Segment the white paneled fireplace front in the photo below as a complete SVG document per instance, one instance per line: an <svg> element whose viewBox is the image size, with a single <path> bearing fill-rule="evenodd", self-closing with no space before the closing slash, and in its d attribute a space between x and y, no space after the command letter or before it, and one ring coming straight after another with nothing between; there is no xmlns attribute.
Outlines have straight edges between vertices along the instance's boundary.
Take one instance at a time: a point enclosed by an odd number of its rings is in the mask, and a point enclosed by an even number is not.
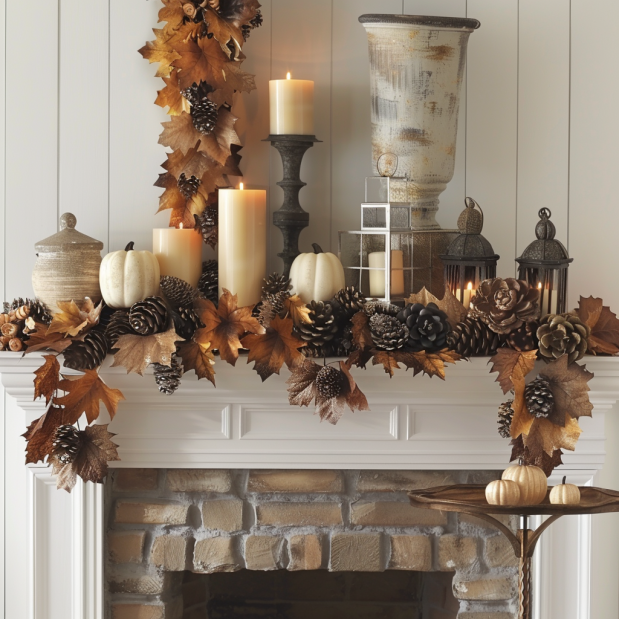
<svg viewBox="0 0 619 619"><path fill-rule="evenodd" d="M452 471L461 476L504 469L509 460L510 445L496 434L496 410L504 398L485 359L474 359L448 368L446 382L399 371L391 381L379 367L358 372L360 385L367 397L372 411L345 414L336 427L322 422L309 410L288 406L284 372L264 382L240 359L235 369L221 363L216 366L217 389L188 375L173 398L159 394L150 376L125 375L123 370L105 366L101 373L107 383L122 390L126 398L111 424L122 460L113 466L124 469L222 469L241 479L250 470L332 470L348 479L349 471ZM22 357L0 352L0 374L5 393L5 550L6 562L4 600L7 618L50 619L104 619L106 615L105 535L109 527L111 491L91 484L78 484L71 495L56 490L54 479L46 466L23 467L23 433L27 424L44 412L43 402L33 402L32 372L42 364L38 355ZM545 533L535 560L535 619L590 619L589 589L591 516L567 518ZM586 367L596 375L590 383L594 417L580 420L583 430L576 452L564 455L564 464L550 480L552 484L565 474L573 483L590 484L604 463L605 415L612 414L619 395L619 358L588 358Z"/></svg>

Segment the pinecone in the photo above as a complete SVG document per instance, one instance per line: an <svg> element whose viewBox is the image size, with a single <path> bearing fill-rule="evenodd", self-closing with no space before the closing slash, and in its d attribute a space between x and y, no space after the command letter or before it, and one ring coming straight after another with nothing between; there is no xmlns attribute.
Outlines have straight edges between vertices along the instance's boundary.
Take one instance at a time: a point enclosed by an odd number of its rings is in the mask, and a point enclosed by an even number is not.
<svg viewBox="0 0 619 619"><path fill-rule="evenodd" d="M263 280L262 293L263 298L268 297L268 295L275 295L283 292L288 293L291 288L291 282L289 278L282 274L277 273L273 273Z"/></svg>
<svg viewBox="0 0 619 619"><path fill-rule="evenodd" d="M149 335L165 331L168 323L168 312L164 301L159 297L147 297L145 300L137 303L132 306L129 311L129 321L132 328L135 332L141 335Z"/></svg>
<svg viewBox="0 0 619 619"><path fill-rule="evenodd" d="M202 273L198 285L198 291L207 299L217 304L219 296L218 293L218 262L215 260L209 260L202 263Z"/></svg>
<svg viewBox="0 0 619 619"><path fill-rule="evenodd" d="M514 414L513 406L513 400L510 400L501 404L499 408L498 417L499 417L498 422L499 427L498 432L502 438L511 438L510 430Z"/></svg>
<svg viewBox="0 0 619 619"><path fill-rule="evenodd" d="M340 357L348 357L355 348L353 341L352 330L352 323L347 323L340 331L334 342L334 355Z"/></svg>
<svg viewBox="0 0 619 619"><path fill-rule="evenodd" d="M332 366L326 365L320 369L316 377L315 384L318 394L324 398L329 399L336 397L342 392L342 375L341 371Z"/></svg>
<svg viewBox="0 0 619 619"><path fill-rule="evenodd" d="M105 330L102 326L97 326L86 333L83 340L73 340L72 342L64 352L64 367L81 371L92 370L100 366L108 353L109 343Z"/></svg>
<svg viewBox="0 0 619 619"><path fill-rule="evenodd" d="M245 41L249 38L251 31L256 28L261 26L263 23L263 18L260 10L257 10L255 16L250 20L249 24L242 24L241 29L242 35Z"/></svg>
<svg viewBox="0 0 619 619"><path fill-rule="evenodd" d="M189 102L191 106L191 114L194 127L204 135L210 135L215 128L218 118L218 105L208 98L208 94L213 92L213 88L203 81L198 85L195 83L190 87L180 92Z"/></svg>
<svg viewBox="0 0 619 619"><path fill-rule="evenodd" d="M495 333L506 334L521 327L523 323L536 320L540 312L538 303L539 291L523 280L494 278L483 281L470 303L470 313L484 321Z"/></svg>
<svg viewBox="0 0 619 619"><path fill-rule="evenodd" d="M548 315L543 318L537 331L537 336L539 340L539 354L546 361L551 361L567 354L570 364L584 357L587 350L587 342L591 332L589 327L583 323L577 315L569 314L561 314L559 315Z"/></svg>
<svg viewBox="0 0 619 619"><path fill-rule="evenodd" d="M447 346L447 337L451 329L446 314L434 303L430 303L426 306L418 303L408 305L400 311L397 318L400 322L408 327L409 335L407 345L415 351L436 352L443 349Z"/></svg>
<svg viewBox="0 0 619 619"><path fill-rule="evenodd" d="M385 314L374 314L369 321L369 325L373 341L377 348L390 351L404 347L409 337L409 330L407 326L399 321L396 317Z"/></svg>
<svg viewBox="0 0 619 619"><path fill-rule="evenodd" d="M366 298L361 291L354 286L350 286L343 289L336 293L332 302L339 316L343 320L350 320L358 311L363 310L366 303Z"/></svg>
<svg viewBox="0 0 619 619"><path fill-rule="evenodd" d="M369 317L370 317L376 314L383 315L387 315L395 317L401 311L401 307L391 304L380 301L373 300L366 303L363 307L363 309Z"/></svg>
<svg viewBox="0 0 619 619"><path fill-rule="evenodd" d="M487 325L480 320L470 315L460 322L455 327L447 336L447 344L448 348L455 351L464 357L481 356L493 356L503 343L503 338L489 329Z"/></svg>
<svg viewBox="0 0 619 619"><path fill-rule="evenodd" d="M523 352L534 350L538 347L538 340L536 334L539 324L536 320L531 322L525 322L521 327L510 332L505 341L506 345L515 350Z"/></svg>
<svg viewBox="0 0 619 619"><path fill-rule="evenodd" d="M530 414L539 418L548 418L553 411L554 407L554 397L550 386L550 382L540 377L538 377L526 386L524 396Z"/></svg>
<svg viewBox="0 0 619 619"><path fill-rule="evenodd" d="M267 327L276 316L282 314L285 308L285 301L291 295L287 292L280 292L278 293L265 295L257 307L257 316L258 320L263 326Z"/></svg>
<svg viewBox="0 0 619 619"><path fill-rule="evenodd" d="M331 343L338 331L338 326L333 313L333 307L330 302L313 301L308 305L309 311L309 317L311 321L309 324L300 324L295 327L296 334L304 341L309 345L300 350L307 356L317 356L318 352L326 353L332 348ZM328 344L328 348L324 348Z"/></svg>
<svg viewBox="0 0 619 619"><path fill-rule="evenodd" d="M72 425L61 425L55 430L54 437L52 444L52 456L56 458L61 463L65 465L70 464L74 461L80 449L82 442L80 432Z"/></svg>
<svg viewBox="0 0 619 619"><path fill-rule="evenodd" d="M48 325L52 322L52 316L51 312L45 303L37 299L21 298L16 298L10 303L4 302L3 307L6 314L25 306L29 309L29 316L35 320L35 322L42 323Z"/></svg>
<svg viewBox="0 0 619 619"><path fill-rule="evenodd" d="M155 380L160 392L167 395L172 395L180 386L183 373L182 367L180 361L176 355L173 355L171 359L171 366L162 365L157 363L153 364Z"/></svg>
<svg viewBox="0 0 619 619"><path fill-rule="evenodd" d="M106 334L109 345L109 352L113 352L118 339L123 335L134 334L134 332L129 323L129 311L120 309L114 312L109 321L106 328Z"/></svg>
<svg viewBox="0 0 619 619"><path fill-rule="evenodd" d="M205 327L194 309L181 307L176 310L171 312L174 325L177 334L186 340L190 340L193 336L196 330Z"/></svg>
<svg viewBox="0 0 619 619"><path fill-rule="evenodd" d="M201 180L194 175L189 178L186 177L185 173L181 173L178 179L177 184L179 189L185 198L187 199L191 198L194 194L196 194L201 183Z"/></svg>
<svg viewBox="0 0 619 619"><path fill-rule="evenodd" d="M201 233L205 244L210 246L214 249L218 242L218 207L216 203L207 206L201 215L193 215L197 226L195 226Z"/></svg>
<svg viewBox="0 0 619 619"><path fill-rule="evenodd" d="M160 285L162 294L172 307L177 308L184 307L189 308L193 307L193 302L196 291L189 283L177 277L171 276L163 276L160 281Z"/></svg>

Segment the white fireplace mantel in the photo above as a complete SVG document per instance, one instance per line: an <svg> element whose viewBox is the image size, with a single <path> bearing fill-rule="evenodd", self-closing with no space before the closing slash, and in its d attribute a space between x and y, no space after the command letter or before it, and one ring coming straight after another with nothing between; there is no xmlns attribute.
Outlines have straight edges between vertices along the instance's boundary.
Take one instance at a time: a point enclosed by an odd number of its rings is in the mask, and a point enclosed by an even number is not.
<svg viewBox="0 0 619 619"><path fill-rule="evenodd" d="M121 389L126 398L109 428L116 434L121 462L111 464L118 467L408 469L497 470L506 467L511 447L496 433L497 407L505 398L484 357L448 366L446 382L401 371L391 380L379 366L353 372L368 399L372 411L345 414L336 426L320 422L311 409L289 406L286 391L287 370L263 383L241 356L235 369L220 361L215 365L217 388L188 374L179 390L172 398L158 393L152 376L127 375L123 369L104 366L100 373L108 385ZM0 379L6 395L4 408L5 482L5 554L11 569L4 573L4 601L8 617L35 619L103 619L103 493L100 486L80 483L71 495L56 490L53 477L45 465L23 467L24 427L45 411L44 401L33 401L33 371L43 363L39 353L23 357L12 353L0 353ZM536 619L590 619L589 589L591 517L585 515L554 526L543 536L536 560ZM605 465L605 417L619 400L619 358L588 357L586 367L596 375L590 383L594 417L579 419L583 431L575 452L564 454L564 465L552 479L567 474L574 483L591 484L595 473ZM108 422L104 408L99 422ZM579 540L566 547L564 539Z"/></svg>

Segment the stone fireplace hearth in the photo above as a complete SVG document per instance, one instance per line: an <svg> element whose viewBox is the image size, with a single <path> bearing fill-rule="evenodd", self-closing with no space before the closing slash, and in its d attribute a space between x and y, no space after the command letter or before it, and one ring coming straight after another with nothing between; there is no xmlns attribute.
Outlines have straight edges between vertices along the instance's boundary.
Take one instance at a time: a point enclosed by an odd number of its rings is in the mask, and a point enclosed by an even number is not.
<svg viewBox="0 0 619 619"><path fill-rule="evenodd" d="M111 619L223 619L236 616L294 619L314 616L319 605L322 616L357 617L388 619L508 619L516 609L516 563L511 546L494 529L474 518L411 508L405 492L420 487L467 482L483 482L498 477L497 473L463 472L293 470L116 469L106 495L107 531L107 586ZM323 571L323 575L285 577L285 572L308 573ZM252 573L276 572L270 581ZM224 578L209 579L210 574L235 573ZM329 580L328 573L342 577Z"/></svg>

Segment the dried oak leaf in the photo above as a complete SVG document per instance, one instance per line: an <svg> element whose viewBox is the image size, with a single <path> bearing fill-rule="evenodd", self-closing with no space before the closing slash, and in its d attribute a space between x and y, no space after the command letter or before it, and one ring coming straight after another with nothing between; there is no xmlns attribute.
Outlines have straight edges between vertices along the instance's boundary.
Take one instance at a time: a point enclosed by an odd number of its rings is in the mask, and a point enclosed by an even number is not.
<svg viewBox="0 0 619 619"><path fill-rule="evenodd" d="M22 436L27 440L26 453L26 464L41 462L45 460L52 452L54 438L56 429L60 426L69 423L66 412L64 408L51 405L48 409L42 416L31 423L26 432Z"/></svg>
<svg viewBox="0 0 619 619"><path fill-rule="evenodd" d="M540 458L544 452L551 457L555 451L561 449L574 450L579 437L582 431L578 424L577 420L565 414L565 426L559 426L544 418L535 418L528 434L522 434L523 444L532 458Z"/></svg>
<svg viewBox="0 0 619 619"><path fill-rule="evenodd" d="M57 488L71 492L76 483L78 475L84 482L103 483L108 471L108 461L120 461L117 449L117 445L110 440L115 434L108 432L108 425L87 426L84 431L80 431L80 447L72 463L63 464L55 457L51 458L52 469L57 478Z"/></svg>
<svg viewBox="0 0 619 619"><path fill-rule="evenodd" d="M174 69L168 77L162 77L166 85L163 89L159 90L155 103L163 108L167 107L169 108L167 113L171 116L180 115L184 110L184 98L181 93L178 78L178 72Z"/></svg>
<svg viewBox="0 0 619 619"><path fill-rule="evenodd" d="M212 349L218 350L222 359L234 366L238 358L238 352L242 347L240 339L245 333L262 334L266 331L252 315L253 306L237 308L237 295L233 295L225 288L217 308L210 300L200 299L196 303L200 318L205 327L197 330L194 336L195 341L204 345L210 343Z"/></svg>
<svg viewBox="0 0 619 619"><path fill-rule="evenodd" d="M87 298L80 309L74 301L66 302L58 301L57 306L61 311L53 314L52 322L48 328L47 335L51 335L55 333L60 333L72 337L76 336L95 326L99 323L100 316L103 306L102 302L97 306L93 303L91 299Z"/></svg>
<svg viewBox="0 0 619 619"><path fill-rule="evenodd" d="M449 324L454 326L465 318L467 311L463 304L453 295L450 289L446 286L443 298L440 300L424 287L416 294L411 294L406 301L406 303L420 303L425 306L431 303L435 303L440 310L444 311L447 315Z"/></svg>
<svg viewBox="0 0 619 619"><path fill-rule="evenodd" d="M129 334L119 337L115 346L116 352L114 356L114 361L111 367L124 367L128 373L136 373L141 375L148 365L156 363L167 366L171 366L171 359L176 350L176 342L184 340L176 332L174 327L165 332L146 336Z"/></svg>
<svg viewBox="0 0 619 619"><path fill-rule="evenodd" d="M603 305L603 299L591 297L587 298L580 297L577 313L579 317L591 330L591 334L588 341L588 352L595 354L603 354L614 355L619 354L619 320L609 307Z"/></svg>
<svg viewBox="0 0 619 619"><path fill-rule="evenodd" d="M183 342L177 345L177 353L182 357L182 364L185 372L194 370L199 380L205 378L215 385L215 372L213 368L215 363L215 358L210 348L210 344L200 344L192 340Z"/></svg>
<svg viewBox="0 0 619 619"><path fill-rule="evenodd" d="M154 28L155 40L147 42L143 47L138 50L141 55L151 63L157 62L159 65L156 73L156 77L164 77L170 75L173 61L180 60L181 56L174 48L172 44L180 38L177 31L169 28L159 29Z"/></svg>
<svg viewBox="0 0 619 619"><path fill-rule="evenodd" d="M106 385L95 370L87 370L84 375L71 379L63 378L59 385L59 389L68 393L64 396L54 399L54 403L65 407L66 423L74 425L85 412L89 425L98 418L100 410L100 401L106 408L112 420L115 415L120 401L125 399L120 390L111 388Z"/></svg>
<svg viewBox="0 0 619 619"><path fill-rule="evenodd" d="M498 376L495 382L499 382L504 394L514 389L515 383L522 381L524 383L525 376L533 370L537 356L537 350L521 352L506 347L499 349L495 355L489 361L492 365L491 373L498 372Z"/></svg>
<svg viewBox="0 0 619 619"><path fill-rule="evenodd" d="M284 304L285 310L292 320L294 325L307 324L311 324L311 319L309 316L310 310L298 295L295 294L285 299Z"/></svg>
<svg viewBox="0 0 619 619"><path fill-rule="evenodd" d="M562 425L564 413L576 419L582 416L591 416L593 408L588 395L590 389L587 383L595 376L578 363L568 364L567 354L546 366L539 375L550 382L550 387L554 397L554 411L562 417L558 420L551 420L558 425Z"/></svg>
<svg viewBox="0 0 619 619"><path fill-rule="evenodd" d="M551 457L546 452L542 452L541 456L536 457L532 457L528 449L524 447L522 435L516 439L512 440L511 444L513 448L510 461L522 459L523 464L536 466L542 469L548 478L552 474L553 470L563 464L562 457L563 453L560 449L553 452Z"/></svg>
<svg viewBox="0 0 619 619"><path fill-rule="evenodd" d="M248 363L255 362L254 369L260 376L263 382L274 373L278 374L284 362L290 370L303 363L306 357L298 350L308 344L293 334L294 323L291 318L282 318L275 316L271 321L269 326L264 334L251 334L244 337L241 342L243 347L249 349Z"/></svg>
<svg viewBox="0 0 619 619"><path fill-rule="evenodd" d="M315 400L317 393L315 386L315 380L321 367L313 361L308 359L303 363L293 369L291 375L287 380L289 399L289 404L297 406L308 406Z"/></svg>
<svg viewBox="0 0 619 619"><path fill-rule="evenodd" d="M40 397L44 397L47 405L49 403L58 388L60 380L60 365L55 355L46 355L42 357L45 360L44 365L35 370L34 388L35 386L34 401Z"/></svg>
<svg viewBox="0 0 619 619"><path fill-rule="evenodd" d="M362 311L358 311L352 318L351 321L353 326L352 329L352 337L354 345L359 349L372 348L373 346L373 341L369 325L369 319L366 313Z"/></svg>
<svg viewBox="0 0 619 619"><path fill-rule="evenodd" d="M60 353L64 351L72 342L71 338L66 338L60 333L47 334L48 325L41 323L35 323L35 330L29 334L29 338L27 342L27 346L26 353L30 353L42 350L51 350Z"/></svg>

